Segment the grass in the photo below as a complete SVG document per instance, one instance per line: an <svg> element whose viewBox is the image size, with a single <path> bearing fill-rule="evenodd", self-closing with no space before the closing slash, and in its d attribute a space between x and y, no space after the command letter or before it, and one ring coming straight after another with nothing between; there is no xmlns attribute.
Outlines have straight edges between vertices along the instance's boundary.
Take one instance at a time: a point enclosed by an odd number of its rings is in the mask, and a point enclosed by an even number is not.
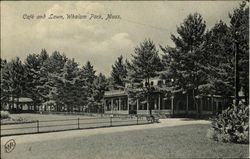
<svg viewBox="0 0 250 159"><path fill-rule="evenodd" d="M10 114L10 116L13 120L14 122L17 119L23 119L23 121L29 121L46 120L52 120L69 119L81 117L82 118L86 118L86 116L72 115L64 115L48 114L36 114L26 113L23 113L19 114Z"/></svg>
<svg viewBox="0 0 250 159"><path fill-rule="evenodd" d="M1 135L20 134L34 133L41 132L61 131L64 130L77 129L78 127L78 118L80 119L79 122L79 128L83 129L84 128L97 127L101 127L110 126L110 118L108 117L91 117L79 115L65 115L45 114L47 115L41 114L11 114L11 119L9 120L4 120L0 122L4 123L1 127ZM131 119L113 118L112 121L112 125L128 125L135 124L137 123L137 119L135 118ZM144 119L145 120L138 120L139 124L146 123L148 122ZM3 125L6 123L18 123L20 124ZM37 127L38 123L36 121L39 120L39 130ZM29 123L22 123L24 122L28 122ZM29 122L30 121L34 121L35 122Z"/></svg>
<svg viewBox="0 0 250 159"><path fill-rule="evenodd" d="M206 138L207 129L209 128L209 125L185 125L187 126L169 127L139 130L94 135L79 137L69 137L57 140L46 141L26 144L17 145L16 149L11 154L4 154L6 158L16 158L14 157L30 159L31 158L50 158L74 159L78 158L89 159L128 159L126 158L135 159L149 159L158 158L156 159L167 158L247 158L249 153L248 150L248 145L227 143L220 143ZM30 146L33 149L30 151Z"/></svg>

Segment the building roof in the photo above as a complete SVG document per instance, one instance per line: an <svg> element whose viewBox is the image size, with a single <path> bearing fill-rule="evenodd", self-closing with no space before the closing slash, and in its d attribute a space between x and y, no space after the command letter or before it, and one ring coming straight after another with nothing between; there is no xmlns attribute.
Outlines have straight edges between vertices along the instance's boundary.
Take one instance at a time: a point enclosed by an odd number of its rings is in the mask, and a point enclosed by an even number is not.
<svg viewBox="0 0 250 159"><path fill-rule="evenodd" d="M127 95L127 93L123 90L112 90L110 91L105 91L104 96L104 97L108 97L121 96Z"/></svg>
<svg viewBox="0 0 250 159"><path fill-rule="evenodd" d="M34 101L30 98L22 97L20 98L19 98L19 102L23 103L22 102L24 103L27 102L32 102ZM14 102L18 102L18 99L16 97L14 101ZM10 99L10 101L11 101L11 100Z"/></svg>

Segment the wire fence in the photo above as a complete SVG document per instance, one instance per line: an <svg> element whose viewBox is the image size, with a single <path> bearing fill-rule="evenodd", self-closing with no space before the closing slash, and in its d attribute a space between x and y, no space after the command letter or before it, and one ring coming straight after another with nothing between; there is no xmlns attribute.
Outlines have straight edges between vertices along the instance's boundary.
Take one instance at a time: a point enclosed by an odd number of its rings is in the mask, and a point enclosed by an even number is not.
<svg viewBox="0 0 250 159"><path fill-rule="evenodd" d="M104 127L125 126L132 125L149 124L154 122L154 121L145 116L123 117L116 117L113 116L109 117L102 117L80 118L57 120L46 120L38 121L40 120L30 122L14 123L2 123L1 126L1 136L10 136L15 135L32 134L41 133L52 132L61 131L72 130L81 129L100 128Z"/></svg>

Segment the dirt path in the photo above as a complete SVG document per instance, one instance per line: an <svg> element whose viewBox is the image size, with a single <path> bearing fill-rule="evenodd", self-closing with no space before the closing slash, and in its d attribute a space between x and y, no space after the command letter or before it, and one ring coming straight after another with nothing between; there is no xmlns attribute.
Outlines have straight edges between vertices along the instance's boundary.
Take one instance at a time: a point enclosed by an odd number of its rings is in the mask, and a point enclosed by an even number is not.
<svg viewBox="0 0 250 159"><path fill-rule="evenodd" d="M53 140L81 136L88 136L92 135L109 133L120 132L137 130L146 129L158 128L165 127L169 127L185 125L196 124L208 124L211 122L207 120L197 120L185 119L181 118L183 119L162 119L161 118L160 123L141 125L126 126L116 127L102 128L92 129L78 130L66 131L49 133L39 134L34 134L15 136L1 137L1 148L8 140L13 139L18 143L29 143L42 141Z"/></svg>

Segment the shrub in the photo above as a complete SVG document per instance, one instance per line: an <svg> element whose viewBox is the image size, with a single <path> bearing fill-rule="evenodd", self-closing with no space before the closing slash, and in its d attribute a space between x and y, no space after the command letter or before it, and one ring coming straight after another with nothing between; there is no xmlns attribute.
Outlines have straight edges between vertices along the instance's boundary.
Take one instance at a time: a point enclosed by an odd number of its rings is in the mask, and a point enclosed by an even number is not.
<svg viewBox="0 0 250 159"><path fill-rule="evenodd" d="M6 111L1 111L1 119L5 119L10 118L10 114Z"/></svg>
<svg viewBox="0 0 250 159"><path fill-rule="evenodd" d="M214 139L215 140L225 142L245 143L249 143L249 106L246 105L240 102L238 108L234 105L228 108L220 114L216 116L216 117L212 122L212 126L208 131L207 136Z"/></svg>

